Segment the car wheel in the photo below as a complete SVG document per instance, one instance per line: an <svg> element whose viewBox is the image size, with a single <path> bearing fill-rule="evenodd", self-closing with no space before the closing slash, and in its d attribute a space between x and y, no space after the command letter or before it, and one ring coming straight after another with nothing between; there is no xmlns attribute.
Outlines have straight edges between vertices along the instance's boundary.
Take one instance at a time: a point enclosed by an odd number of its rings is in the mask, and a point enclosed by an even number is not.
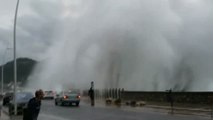
<svg viewBox="0 0 213 120"><path fill-rule="evenodd" d="M56 107L58 104L56 100L55 103Z"/></svg>

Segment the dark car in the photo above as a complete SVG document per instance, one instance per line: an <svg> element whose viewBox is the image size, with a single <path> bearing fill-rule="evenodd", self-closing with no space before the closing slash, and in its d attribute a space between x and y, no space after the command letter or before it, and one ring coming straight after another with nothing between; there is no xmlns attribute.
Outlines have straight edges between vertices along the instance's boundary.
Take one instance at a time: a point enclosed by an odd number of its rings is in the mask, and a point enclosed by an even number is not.
<svg viewBox="0 0 213 120"><path fill-rule="evenodd" d="M60 92L60 93L56 95L55 101L55 105L72 105L73 103L77 106L79 106L80 100L80 94L78 92L68 91L62 91L64 92Z"/></svg>
<svg viewBox="0 0 213 120"><path fill-rule="evenodd" d="M13 92L7 92L3 97L3 104L2 102L3 106L7 106L12 99L13 95L14 95Z"/></svg>
<svg viewBox="0 0 213 120"><path fill-rule="evenodd" d="M34 97L33 93L29 92L18 92L16 95L17 110L18 115L19 114L22 114L23 113L23 109L28 106L27 105L27 104L30 99ZM14 105L15 107L14 102L14 97L11 98L13 99L9 102L8 107L9 107L8 111L10 115L14 114Z"/></svg>

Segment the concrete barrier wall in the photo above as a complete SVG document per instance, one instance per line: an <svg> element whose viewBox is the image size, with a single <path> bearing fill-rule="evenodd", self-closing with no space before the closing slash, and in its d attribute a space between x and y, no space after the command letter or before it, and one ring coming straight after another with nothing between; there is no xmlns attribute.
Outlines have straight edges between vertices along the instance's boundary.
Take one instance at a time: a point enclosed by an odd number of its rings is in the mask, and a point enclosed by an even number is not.
<svg viewBox="0 0 213 120"><path fill-rule="evenodd" d="M103 98L112 98L116 99L120 98L124 101L135 100L133 101L138 101L157 102L168 102L168 92L164 91L163 92L149 91L126 91L122 88L118 89L109 89L95 90L95 93L96 99ZM184 103L189 104L187 103L194 104L208 104L213 103L213 92L172 92L172 97L175 103ZM83 93L83 95L87 96L88 94L86 89Z"/></svg>
<svg viewBox="0 0 213 120"><path fill-rule="evenodd" d="M213 92L172 92L172 96L174 100L174 102L179 103L185 103L202 104L208 104L213 102L212 97L213 99ZM168 92L146 92L128 91L123 91L121 95L122 100L129 100L144 101L161 102L168 102L167 99Z"/></svg>

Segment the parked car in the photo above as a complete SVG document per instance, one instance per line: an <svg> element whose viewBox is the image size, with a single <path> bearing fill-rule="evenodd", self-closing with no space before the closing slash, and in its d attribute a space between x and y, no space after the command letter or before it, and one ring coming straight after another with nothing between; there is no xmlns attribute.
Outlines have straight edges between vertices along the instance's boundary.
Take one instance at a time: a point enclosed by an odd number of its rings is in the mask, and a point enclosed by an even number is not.
<svg viewBox="0 0 213 120"><path fill-rule="evenodd" d="M78 92L70 91L64 91L60 92L60 93L56 95L55 101L55 105L72 105L73 103L77 106L79 106L80 100L80 94Z"/></svg>
<svg viewBox="0 0 213 120"><path fill-rule="evenodd" d="M44 91L44 98L42 99L54 99L55 97L55 92L53 91Z"/></svg>
<svg viewBox="0 0 213 120"><path fill-rule="evenodd" d="M12 93L14 92L9 92L5 93L5 95L3 97L3 104L2 102L3 106L7 106L11 100L14 94Z"/></svg>
<svg viewBox="0 0 213 120"><path fill-rule="evenodd" d="M33 93L29 92L18 92L16 95L17 110L18 115L19 114L22 114L24 108L28 106L27 105L30 99L34 97ZM12 98L8 105L9 109L8 110L9 115L15 114L14 113L14 104L15 106L14 101L14 97L12 97Z"/></svg>

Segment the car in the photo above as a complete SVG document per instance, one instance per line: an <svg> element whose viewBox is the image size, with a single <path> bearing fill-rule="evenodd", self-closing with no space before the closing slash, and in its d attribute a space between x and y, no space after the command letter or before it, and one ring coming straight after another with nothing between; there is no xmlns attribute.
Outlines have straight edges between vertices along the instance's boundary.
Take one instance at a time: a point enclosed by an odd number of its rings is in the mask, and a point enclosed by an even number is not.
<svg viewBox="0 0 213 120"><path fill-rule="evenodd" d="M14 94L12 93L14 92L9 92L5 93L5 95L3 97L3 104L2 102L3 106L7 106L11 100Z"/></svg>
<svg viewBox="0 0 213 120"><path fill-rule="evenodd" d="M55 94L54 91L44 91L44 95L43 99L54 99L55 98Z"/></svg>
<svg viewBox="0 0 213 120"><path fill-rule="evenodd" d="M17 110L17 114L21 114L23 113L23 109L26 108L28 103L30 99L34 97L34 94L30 92L17 92L15 98L16 96ZM15 107L14 101L14 97L12 97L12 98L8 105L8 111L9 115L13 115L14 113L14 105Z"/></svg>
<svg viewBox="0 0 213 120"><path fill-rule="evenodd" d="M55 105L62 105L60 106L65 105L72 105L73 103L77 106L79 106L80 100L80 94L78 92L72 91L64 91L60 92L60 93L56 95L55 101Z"/></svg>

